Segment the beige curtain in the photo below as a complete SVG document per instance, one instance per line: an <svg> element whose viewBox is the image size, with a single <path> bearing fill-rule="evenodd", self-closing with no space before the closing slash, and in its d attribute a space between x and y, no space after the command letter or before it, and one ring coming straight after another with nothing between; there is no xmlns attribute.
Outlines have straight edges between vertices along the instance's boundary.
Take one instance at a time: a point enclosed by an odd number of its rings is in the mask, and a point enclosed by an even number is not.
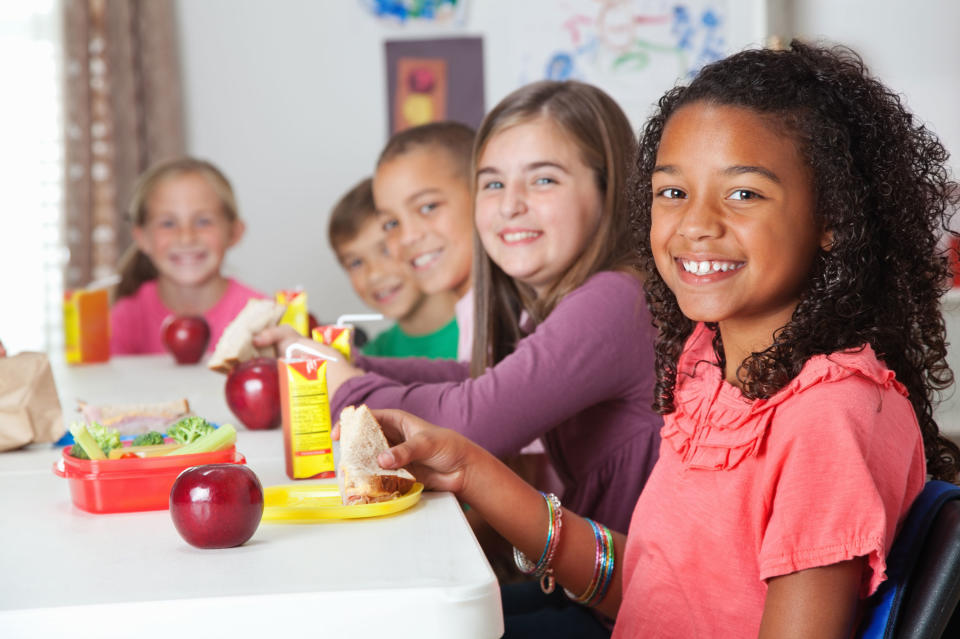
<svg viewBox="0 0 960 639"><path fill-rule="evenodd" d="M66 243L70 253L64 279L66 288L80 287L116 273L117 261L130 242L129 226L124 214L136 177L151 164L183 153L184 147L180 77L176 39L173 0L62 0L64 25L66 169L65 200Z"/></svg>

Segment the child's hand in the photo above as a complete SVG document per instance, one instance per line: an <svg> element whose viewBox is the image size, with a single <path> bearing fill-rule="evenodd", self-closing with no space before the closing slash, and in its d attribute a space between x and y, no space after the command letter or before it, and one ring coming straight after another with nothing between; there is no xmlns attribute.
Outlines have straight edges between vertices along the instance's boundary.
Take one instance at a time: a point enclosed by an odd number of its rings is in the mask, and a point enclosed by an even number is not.
<svg viewBox="0 0 960 639"><path fill-rule="evenodd" d="M305 337L298 332L291 326L287 324L277 326L269 327L261 331L253 336L253 342L255 346L260 347L274 346L277 351L278 357L283 357L288 346L294 343L301 343L319 350L322 345L315 341ZM334 357L340 355L335 352Z"/></svg>
<svg viewBox="0 0 960 639"><path fill-rule="evenodd" d="M468 459L479 447L455 431L436 426L401 410L373 410L373 414L377 418L389 442L394 445L389 451L380 454L378 461L384 469L395 469L405 465L427 488L458 493L464 489L469 471Z"/></svg>
<svg viewBox="0 0 960 639"><path fill-rule="evenodd" d="M330 359L327 365L327 390L330 397L334 397L342 384L351 378L363 375L364 371L352 365L348 359L340 352L330 346L305 337L296 331L291 325L281 325L267 328L253 336L253 344L259 347L275 346L279 357L284 357L287 347L296 343L302 344L314 351L322 354Z"/></svg>

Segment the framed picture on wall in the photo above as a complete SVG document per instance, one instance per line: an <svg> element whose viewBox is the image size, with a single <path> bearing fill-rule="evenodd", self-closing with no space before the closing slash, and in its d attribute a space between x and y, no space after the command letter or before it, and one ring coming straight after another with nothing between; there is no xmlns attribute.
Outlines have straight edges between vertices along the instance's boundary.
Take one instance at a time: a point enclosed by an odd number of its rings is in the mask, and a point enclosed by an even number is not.
<svg viewBox="0 0 960 639"><path fill-rule="evenodd" d="M480 124L485 111L482 39L478 37L465 37L424 40L408 40L386 41L385 46L387 73L387 97L388 131L392 134L410 127L442 120L454 120L475 128Z"/></svg>

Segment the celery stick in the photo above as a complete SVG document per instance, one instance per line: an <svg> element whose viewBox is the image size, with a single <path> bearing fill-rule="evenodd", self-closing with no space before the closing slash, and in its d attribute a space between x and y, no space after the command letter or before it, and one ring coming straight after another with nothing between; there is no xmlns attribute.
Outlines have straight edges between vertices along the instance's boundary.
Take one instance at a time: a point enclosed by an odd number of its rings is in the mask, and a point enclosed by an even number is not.
<svg viewBox="0 0 960 639"><path fill-rule="evenodd" d="M227 448L235 443L236 439L236 431L233 425L225 424L218 428L175 450L164 454L167 455L178 455L211 452Z"/></svg>
<svg viewBox="0 0 960 639"><path fill-rule="evenodd" d="M83 423L76 422L71 425L69 429L75 440L75 444L79 445L91 460L104 460L107 458L102 449Z"/></svg>

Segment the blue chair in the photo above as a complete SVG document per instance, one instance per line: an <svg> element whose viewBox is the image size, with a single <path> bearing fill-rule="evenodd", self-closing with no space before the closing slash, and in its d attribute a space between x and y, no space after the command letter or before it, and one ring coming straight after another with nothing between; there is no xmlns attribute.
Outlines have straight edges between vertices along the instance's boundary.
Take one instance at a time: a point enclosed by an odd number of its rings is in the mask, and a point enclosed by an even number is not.
<svg viewBox="0 0 960 639"><path fill-rule="evenodd" d="M960 595L960 487L946 482L933 480L928 482L912 506L887 559L887 579L873 596L867 600L865 614L856 637L860 639L923 639L960 638L960 613L956 612Z"/></svg>

